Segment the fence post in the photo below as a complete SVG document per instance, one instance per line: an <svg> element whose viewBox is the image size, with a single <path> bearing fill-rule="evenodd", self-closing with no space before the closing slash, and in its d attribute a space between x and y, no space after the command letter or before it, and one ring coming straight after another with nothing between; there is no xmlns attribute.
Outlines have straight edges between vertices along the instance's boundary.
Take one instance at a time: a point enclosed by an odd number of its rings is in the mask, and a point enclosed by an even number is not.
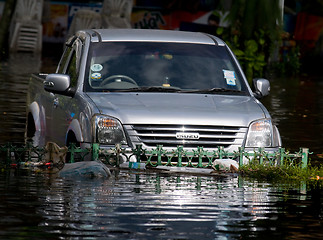
<svg viewBox="0 0 323 240"><path fill-rule="evenodd" d="M70 163L74 163L74 158L76 147L74 143L71 143L70 146L70 150L69 148L70 154Z"/></svg>
<svg viewBox="0 0 323 240"><path fill-rule="evenodd" d="M177 166L180 167L182 167L182 157L183 147L182 146L178 146L177 148L178 160Z"/></svg>
<svg viewBox="0 0 323 240"><path fill-rule="evenodd" d="M259 159L259 164L262 165L263 163L263 157L264 159L263 154L263 148L259 147L258 149L260 158Z"/></svg>
<svg viewBox="0 0 323 240"><path fill-rule="evenodd" d="M9 143L8 142L7 147L6 162L6 164L10 164L11 162L11 148Z"/></svg>
<svg viewBox="0 0 323 240"><path fill-rule="evenodd" d="M307 148L302 148L302 169L303 169L307 168L308 162L308 153L309 149Z"/></svg>
<svg viewBox="0 0 323 240"><path fill-rule="evenodd" d="M218 148L219 154L219 159L222 159L223 157L223 146L219 146Z"/></svg>
<svg viewBox="0 0 323 240"><path fill-rule="evenodd" d="M139 162L141 161L142 149L142 145L136 145L136 147L134 151L136 157L136 161Z"/></svg>
<svg viewBox="0 0 323 240"><path fill-rule="evenodd" d="M280 153L280 157L279 162L280 160L279 164L281 167L284 163L285 152L285 148L280 148L279 155Z"/></svg>
<svg viewBox="0 0 323 240"><path fill-rule="evenodd" d="M239 147L239 166L240 168L243 164L243 155L244 149L241 147Z"/></svg>
<svg viewBox="0 0 323 240"><path fill-rule="evenodd" d="M198 167L203 167L203 158L202 160L204 153L203 147L198 147Z"/></svg>
<svg viewBox="0 0 323 240"><path fill-rule="evenodd" d="M157 150L156 148L157 152L157 166L161 166L162 164L161 159L162 161L162 147L164 146L160 145L157 145Z"/></svg>
<svg viewBox="0 0 323 240"><path fill-rule="evenodd" d="M99 144L95 143L93 143L92 146L92 161L94 161L98 160L99 156L99 152L100 148Z"/></svg>
<svg viewBox="0 0 323 240"><path fill-rule="evenodd" d="M32 147L32 143L28 141L27 140L26 146L27 158L26 156L27 161L31 161L31 157Z"/></svg>

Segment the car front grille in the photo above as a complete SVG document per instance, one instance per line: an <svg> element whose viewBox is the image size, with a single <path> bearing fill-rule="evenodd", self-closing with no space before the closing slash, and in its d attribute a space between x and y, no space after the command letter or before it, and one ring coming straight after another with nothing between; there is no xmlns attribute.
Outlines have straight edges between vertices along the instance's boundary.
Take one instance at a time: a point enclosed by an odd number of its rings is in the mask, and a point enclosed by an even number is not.
<svg viewBox="0 0 323 240"><path fill-rule="evenodd" d="M176 148L178 146L182 146L185 148L195 148L200 147L212 149L222 146L226 149L231 147L234 145L237 147L242 145L247 129L248 128L225 126L219 126L175 125L148 125L139 124L135 125L125 125L129 137L133 145L143 145L143 147L153 148L159 145L166 147Z"/></svg>

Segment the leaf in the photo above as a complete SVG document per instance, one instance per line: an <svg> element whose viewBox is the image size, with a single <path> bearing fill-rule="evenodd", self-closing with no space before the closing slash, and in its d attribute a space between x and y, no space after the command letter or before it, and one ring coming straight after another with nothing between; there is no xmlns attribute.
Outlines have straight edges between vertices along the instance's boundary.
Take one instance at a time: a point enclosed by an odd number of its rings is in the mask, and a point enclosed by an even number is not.
<svg viewBox="0 0 323 240"><path fill-rule="evenodd" d="M255 70L259 72L260 71L262 71L262 67L261 64L256 64L253 66L254 70Z"/></svg>
<svg viewBox="0 0 323 240"><path fill-rule="evenodd" d="M251 53L256 53L258 49L258 45L256 41L254 40L248 40L246 41L245 42L246 52Z"/></svg>
<svg viewBox="0 0 323 240"><path fill-rule="evenodd" d="M248 62L247 65L248 68L252 69L254 66L254 62Z"/></svg>
<svg viewBox="0 0 323 240"><path fill-rule="evenodd" d="M234 54L238 57L239 55L239 57L244 56L244 52L238 49L233 49Z"/></svg>
<svg viewBox="0 0 323 240"><path fill-rule="evenodd" d="M234 35L233 40L233 44L234 42L237 46L239 41L238 35Z"/></svg>
<svg viewBox="0 0 323 240"><path fill-rule="evenodd" d="M259 44L262 45L266 44L265 43L265 40L262 38L259 39Z"/></svg>
<svg viewBox="0 0 323 240"><path fill-rule="evenodd" d="M259 54L256 56L256 60L259 62L265 62L265 55L263 54Z"/></svg>
<svg viewBox="0 0 323 240"><path fill-rule="evenodd" d="M221 27L219 27L218 29L217 27L216 34L218 35L222 35L224 31L225 30Z"/></svg>

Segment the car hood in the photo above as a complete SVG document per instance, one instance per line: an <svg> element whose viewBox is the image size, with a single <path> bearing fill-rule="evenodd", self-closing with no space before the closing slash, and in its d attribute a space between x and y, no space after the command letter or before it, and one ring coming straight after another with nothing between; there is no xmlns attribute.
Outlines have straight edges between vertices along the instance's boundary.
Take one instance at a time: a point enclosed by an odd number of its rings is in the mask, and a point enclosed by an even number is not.
<svg viewBox="0 0 323 240"><path fill-rule="evenodd" d="M130 93L89 93L87 94L92 100L101 114L105 114L119 119L124 124L172 124L195 125L211 125L234 126L248 126L252 120L268 117L264 112L264 108L260 102L249 96L223 95L179 93Z"/></svg>

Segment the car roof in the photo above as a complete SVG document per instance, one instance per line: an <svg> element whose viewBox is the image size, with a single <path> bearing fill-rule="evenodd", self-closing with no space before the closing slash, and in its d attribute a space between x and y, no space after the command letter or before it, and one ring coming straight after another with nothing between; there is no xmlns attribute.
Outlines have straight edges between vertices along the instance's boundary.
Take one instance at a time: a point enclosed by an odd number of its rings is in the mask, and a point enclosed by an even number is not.
<svg viewBox="0 0 323 240"><path fill-rule="evenodd" d="M189 43L203 44L214 45L218 45L223 46L226 44L219 38L205 33L197 32L191 32L171 30L165 30L143 29L94 29L90 30L85 30L79 31L80 35L86 34L91 36L91 42L110 42L121 41L144 42L166 42Z"/></svg>

